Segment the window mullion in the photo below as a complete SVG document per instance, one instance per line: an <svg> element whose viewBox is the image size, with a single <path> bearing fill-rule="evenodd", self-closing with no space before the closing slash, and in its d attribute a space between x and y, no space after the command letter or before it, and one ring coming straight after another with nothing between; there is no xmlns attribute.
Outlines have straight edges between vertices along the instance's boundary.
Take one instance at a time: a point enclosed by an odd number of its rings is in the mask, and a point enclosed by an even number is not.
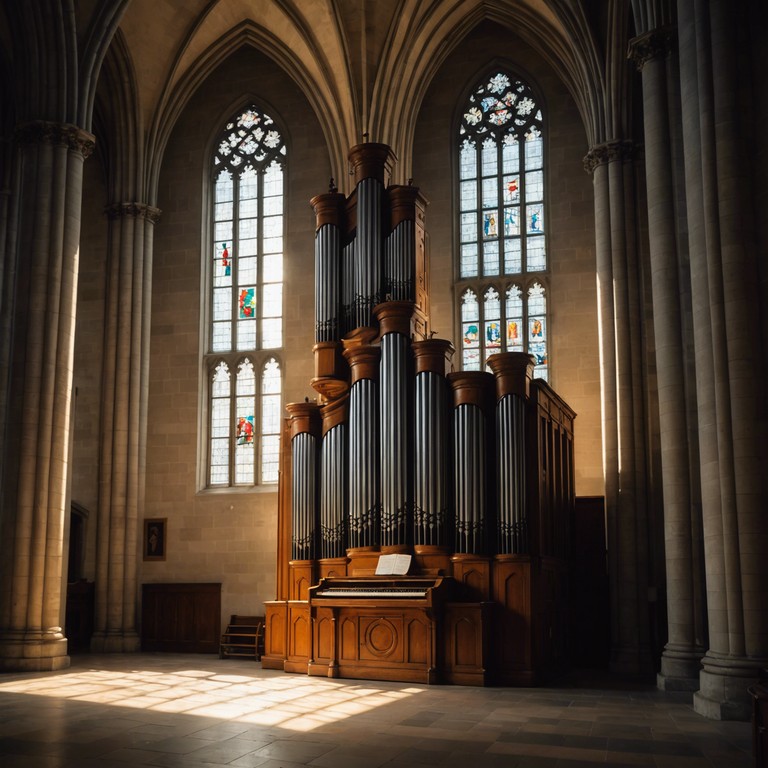
<svg viewBox="0 0 768 768"><path fill-rule="evenodd" d="M237 350L238 318L239 267L240 257L240 175L233 170L233 256L231 260L231 313L231 350Z"/></svg>
<svg viewBox="0 0 768 768"><path fill-rule="evenodd" d="M263 416L263 400L262 402L264 369L262 360L260 366L256 369L259 374L255 376L254 399L254 455L253 478L254 485L262 483L262 468L263 434L262 422Z"/></svg>
<svg viewBox="0 0 768 768"><path fill-rule="evenodd" d="M264 240L264 227L265 223L264 212L264 181L267 167L266 163L257 173L257 219L258 223L257 240L256 272L255 279L256 305L255 319L256 327L256 349L262 349L263 341L262 328L263 306Z"/></svg>

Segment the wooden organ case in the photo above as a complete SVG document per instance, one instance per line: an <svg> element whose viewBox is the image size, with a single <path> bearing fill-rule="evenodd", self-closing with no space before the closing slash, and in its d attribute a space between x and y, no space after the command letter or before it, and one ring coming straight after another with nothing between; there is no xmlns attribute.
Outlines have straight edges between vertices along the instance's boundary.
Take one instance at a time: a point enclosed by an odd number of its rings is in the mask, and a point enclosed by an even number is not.
<svg viewBox="0 0 768 768"><path fill-rule="evenodd" d="M433 337L429 322L428 268L424 225L425 200L414 186L385 185L394 158L388 146L367 142L349 151L356 187L348 199L332 188L311 200L317 219L315 247L316 314L315 375L311 382L318 401L290 404L282 438L278 521L277 598L266 604L264 667L316 675L433 683L531 685L563 669L567 655L567 544L574 503L573 468L573 412L544 381L532 379L534 359L526 353L500 353L488 358L491 371L451 372L451 342ZM404 577L374 575L380 555L411 554L411 569Z"/></svg>

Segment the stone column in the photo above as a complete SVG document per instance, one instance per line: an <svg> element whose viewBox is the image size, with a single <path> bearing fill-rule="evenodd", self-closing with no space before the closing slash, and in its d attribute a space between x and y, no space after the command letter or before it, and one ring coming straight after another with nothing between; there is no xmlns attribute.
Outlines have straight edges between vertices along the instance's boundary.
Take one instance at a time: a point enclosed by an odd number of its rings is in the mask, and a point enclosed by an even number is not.
<svg viewBox="0 0 768 768"><path fill-rule="evenodd" d="M91 646L97 652L129 652L138 650L140 644L136 626L137 590L137 560L139 556L140 518L143 510L149 353L149 339L153 233L160 211L141 203L122 203L109 206L109 254L107 269L104 350L102 370L102 412L100 442L99 497L97 531L95 623Z"/></svg>
<svg viewBox="0 0 768 768"><path fill-rule="evenodd" d="M744 63L737 27L742 21L725 2L698 3L693 0L678 0L678 17L688 219L690 238L692 286L708 611L709 647L703 659L699 690L694 696L695 711L717 719L748 719L751 705L746 689L768 662L768 557L768 519L765 514L767 450L766 445L765 340L761 333L757 236L752 215L755 181L749 145L739 137L749 136L750 124L743 105L749 99L748 76L738 70ZM753 30L755 46L762 38Z"/></svg>
<svg viewBox="0 0 768 768"><path fill-rule="evenodd" d="M651 278L657 370L664 519L668 637L661 659L661 671L657 679L659 689L696 691L704 640L702 616L703 594L697 554L701 548L700 525L693 525L701 512L694 502L698 487L692 487L690 459L699 457L695 431L688 428L686 345L684 339L683 297L688 291L682 281L691 279L678 256L677 226L678 222L673 155L675 128L671 123L669 105L679 100L678 77L674 47L675 29L666 27L649 31L630 42L630 53L642 72L644 128Z"/></svg>
<svg viewBox="0 0 768 768"><path fill-rule="evenodd" d="M95 138L75 125L38 121L18 126L16 137L18 149L18 235L11 261L15 263L15 283L3 477L0 540L0 670L53 670L68 666L67 644L61 625L64 580L64 540L69 459L73 357L81 211L83 162L93 149Z"/></svg>
<svg viewBox="0 0 768 768"><path fill-rule="evenodd" d="M604 463L611 597L612 669L627 675L648 676L653 673L649 645L648 608L648 549L646 481L642 383L640 377L640 349L641 327L638 266L636 262L632 154L632 145L625 141L612 141L592 148L585 159L585 168L593 174L595 194L596 247L603 426Z"/></svg>

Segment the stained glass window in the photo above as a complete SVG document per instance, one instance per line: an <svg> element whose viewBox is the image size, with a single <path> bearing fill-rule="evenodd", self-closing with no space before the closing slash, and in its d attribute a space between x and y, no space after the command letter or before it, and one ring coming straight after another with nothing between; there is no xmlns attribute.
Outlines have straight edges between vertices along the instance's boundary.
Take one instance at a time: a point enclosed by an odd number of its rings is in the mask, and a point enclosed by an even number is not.
<svg viewBox="0 0 768 768"><path fill-rule="evenodd" d="M548 272L544 148L545 127L541 109L531 86L508 73L497 71L477 85L465 103L458 131L458 295L460 304L463 367L468 370L484 368L490 354L501 351L526 351L537 357L535 376L546 378L548 374L545 285ZM542 335L533 336L534 320L541 329Z"/></svg>
<svg viewBox="0 0 768 768"><path fill-rule="evenodd" d="M213 486L251 485L277 482L277 462L282 390L280 365L275 357L264 353L283 347L283 291L284 175L286 149L281 133L271 117L252 104L228 120L215 143L211 167L211 238L209 248L209 312L207 351L204 357L205 370L209 371L210 415L208 424L209 458L208 485Z"/></svg>

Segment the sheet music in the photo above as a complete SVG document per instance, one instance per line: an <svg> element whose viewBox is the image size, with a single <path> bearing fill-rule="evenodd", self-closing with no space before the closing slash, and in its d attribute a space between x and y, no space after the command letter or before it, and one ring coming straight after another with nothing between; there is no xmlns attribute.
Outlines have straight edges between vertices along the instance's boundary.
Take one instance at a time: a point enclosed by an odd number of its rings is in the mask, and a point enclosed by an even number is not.
<svg viewBox="0 0 768 768"><path fill-rule="evenodd" d="M410 567L412 556L409 554L389 554L380 556L376 568L375 575L406 575Z"/></svg>

